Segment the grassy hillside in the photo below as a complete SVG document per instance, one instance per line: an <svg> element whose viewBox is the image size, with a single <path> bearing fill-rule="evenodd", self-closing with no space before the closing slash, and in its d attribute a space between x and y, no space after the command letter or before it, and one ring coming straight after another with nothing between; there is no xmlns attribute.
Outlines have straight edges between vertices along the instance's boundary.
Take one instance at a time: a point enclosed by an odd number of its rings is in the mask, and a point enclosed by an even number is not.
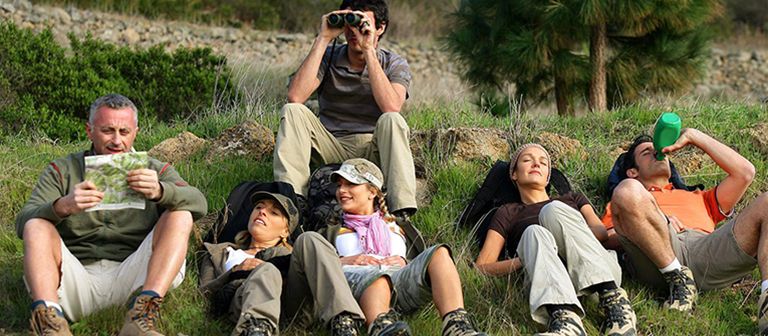
<svg viewBox="0 0 768 336"><path fill-rule="evenodd" d="M432 201L418 212L414 220L431 242L447 242L451 244L461 273L468 310L474 314L480 327L494 335L530 334L539 330L530 318L521 273L500 279L480 276L467 265L478 254L467 230L454 228L455 219L479 186L491 162L452 163L443 161L441 153L427 152L427 176L434 189ZM588 158L560 157L555 166L566 172L577 190L585 193L601 212L605 203L603 192L607 173L615 158L615 149L627 143L638 133L648 129L658 115L669 108L649 105L629 107L611 113L564 119L524 117L520 120L490 117L477 112L473 106L458 101L450 104L410 106L406 118L413 129L465 126L494 127L504 129L519 125L521 139L530 140L539 131L547 131L577 139L584 145ZM39 173L50 160L87 147L85 142L66 143L43 140L33 133L0 135L0 208L0 316L0 333L26 333L29 301L22 279L22 243L15 235L14 218L30 193ZM756 304L759 291L752 280L725 290L703 293L696 309L691 315L660 310L656 296L626 278L625 283L638 316L640 333L648 335L719 335L752 334L756 332ZM766 148L760 150L747 132L768 119L766 107L729 103L712 102L672 109L682 115L684 126L699 128L738 150L755 164L758 174L744 199L749 200L762 191L768 191ZM243 180L271 180L271 161L255 162L246 158L229 159L213 165L205 164L202 153L186 161L175 164L183 177L206 193L211 212L219 209L231 188ZM197 276L194 253L190 252L187 261L189 275L181 287L170 292L163 307L162 327L166 334L209 335L228 334L232 327L229 321L207 318L204 299L196 291ZM266 113L211 114L195 122L143 125L136 148L143 151L185 129L209 139L222 130L247 118L255 118L276 131L277 121L274 103L258 109ZM120 328L125 308L113 306L71 326L77 335L112 334ZM434 306L430 305L407 318L417 335L438 335L441 327ZM701 160L699 171L685 175L688 183L704 183L710 186L723 175L711 161ZM588 313L585 322L590 334L596 334L600 323L595 300L584 298ZM698 156L694 151L679 153L673 160L685 161ZM287 330L283 335L305 335L305 331ZM200 245L191 236L192 252Z"/></svg>

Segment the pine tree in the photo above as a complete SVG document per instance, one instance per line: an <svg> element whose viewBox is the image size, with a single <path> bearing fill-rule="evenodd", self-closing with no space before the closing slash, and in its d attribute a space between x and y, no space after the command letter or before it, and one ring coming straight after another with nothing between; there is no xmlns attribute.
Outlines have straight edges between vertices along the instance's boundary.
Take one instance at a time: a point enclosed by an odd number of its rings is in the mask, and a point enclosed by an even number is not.
<svg viewBox="0 0 768 336"><path fill-rule="evenodd" d="M709 35L708 24L723 13L723 4L718 0L556 0L547 1L526 0L463 0L453 16L453 28L446 38L449 48L462 67L464 78L483 90L492 89L503 92L507 84L515 84L516 94L529 103L539 103L553 94L559 115L573 115L576 101L586 96L590 110L598 111L635 101L646 93L662 92L673 93L688 87L701 73Z"/></svg>

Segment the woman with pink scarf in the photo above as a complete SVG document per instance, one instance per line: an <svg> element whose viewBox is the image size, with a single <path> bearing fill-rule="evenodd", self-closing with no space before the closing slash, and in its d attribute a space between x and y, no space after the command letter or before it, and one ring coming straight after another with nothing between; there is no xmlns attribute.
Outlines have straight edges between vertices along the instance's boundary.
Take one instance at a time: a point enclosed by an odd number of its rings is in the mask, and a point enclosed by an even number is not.
<svg viewBox="0 0 768 336"><path fill-rule="evenodd" d="M406 313L414 311L432 300L443 319L442 335L476 336L487 334L476 331L465 310L460 279L449 248L444 243L428 248L412 260L406 260L407 250L405 235L393 216L388 211L382 187L384 183L383 174L376 165L365 159L349 159L331 176L338 184L336 197L343 211L343 222L332 240L340 256L346 278L365 315L369 335L411 335L411 330L405 322L398 320L395 311Z"/></svg>

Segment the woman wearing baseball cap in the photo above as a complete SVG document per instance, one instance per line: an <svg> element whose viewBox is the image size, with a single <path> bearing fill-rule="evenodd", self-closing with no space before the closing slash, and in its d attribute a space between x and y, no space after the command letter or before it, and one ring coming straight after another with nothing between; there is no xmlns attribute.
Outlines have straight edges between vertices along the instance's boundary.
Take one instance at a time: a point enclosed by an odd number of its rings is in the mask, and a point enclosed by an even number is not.
<svg viewBox="0 0 768 336"><path fill-rule="evenodd" d="M213 307L228 313L236 323L232 335L278 335L279 321L296 321L304 327L315 321L304 318L317 312L315 318L329 325L332 335L347 336L358 335L357 326L364 317L347 285L333 247L319 234L312 232L301 234L293 247L288 241L291 233L299 223L299 211L287 195L260 191L252 194L251 199L254 207L248 220L247 229L236 234L234 243L204 244L208 253L202 260L200 280L201 290L211 298Z"/></svg>
<svg viewBox="0 0 768 336"><path fill-rule="evenodd" d="M621 271L615 256L606 251L596 237L607 238L606 232L588 199L581 193L571 192L551 199L546 190L551 174L551 159L546 149L538 144L530 143L520 147L511 158L509 176L518 188L522 202L505 204L497 210L491 223L484 243L475 263L476 269L483 274L499 276L508 275L524 267L532 317L537 322L548 326L548 335L587 335L581 320L584 311L578 299L579 295L598 293L600 306L606 316L601 331L606 335L636 335L636 317L626 293L621 287ZM505 246L512 259L498 260Z"/></svg>
<svg viewBox="0 0 768 336"><path fill-rule="evenodd" d="M331 177L338 182L336 197L343 211L343 222L332 240L341 259L345 276L364 313L369 330L368 335L411 335L410 328L405 322L398 320L391 307L402 313L412 312L430 301L434 302L443 320L442 334L469 336L487 334L478 332L471 323L464 308L462 289L459 276L452 258L450 249L442 243L428 248L411 261L406 260L407 249L403 231L388 210L382 189L385 183L381 170L373 163L364 159L349 159Z"/></svg>

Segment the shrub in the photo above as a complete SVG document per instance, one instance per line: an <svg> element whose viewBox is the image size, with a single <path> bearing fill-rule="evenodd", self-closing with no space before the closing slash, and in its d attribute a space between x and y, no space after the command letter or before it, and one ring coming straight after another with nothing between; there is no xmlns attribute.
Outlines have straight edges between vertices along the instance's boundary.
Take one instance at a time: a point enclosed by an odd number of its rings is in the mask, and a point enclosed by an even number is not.
<svg viewBox="0 0 768 336"><path fill-rule="evenodd" d="M134 50L124 47L120 48L89 37L79 40L70 34L71 52L56 44L49 29L39 34L20 29L9 23L0 23L0 92L4 98L0 100L0 116L7 123L18 129L39 128L53 138L83 138L82 124L87 118L89 104L98 97L107 93L116 92L127 96L135 102L143 118L169 120L176 118L188 118L213 102L215 93L221 95L218 100L226 101L234 95L228 86L230 74L223 57L214 55L210 49L178 49L172 53L165 52L160 45L144 50Z"/></svg>

